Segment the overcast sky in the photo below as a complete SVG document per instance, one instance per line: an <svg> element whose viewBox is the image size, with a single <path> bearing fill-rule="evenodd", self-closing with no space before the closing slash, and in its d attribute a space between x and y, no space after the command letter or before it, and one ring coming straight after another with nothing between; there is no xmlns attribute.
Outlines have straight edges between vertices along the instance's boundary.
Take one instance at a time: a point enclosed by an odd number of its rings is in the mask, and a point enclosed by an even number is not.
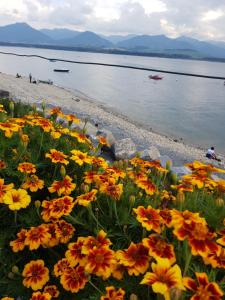
<svg viewBox="0 0 225 300"><path fill-rule="evenodd" d="M16 22L26 22L36 28L47 28L62 27L77 30L88 30L106 34L126 34L130 33L139 34L165 34L171 37L176 37L182 35L186 35L202 39L212 39L225 41L225 0L0 0L0 25L4 25Z"/></svg>

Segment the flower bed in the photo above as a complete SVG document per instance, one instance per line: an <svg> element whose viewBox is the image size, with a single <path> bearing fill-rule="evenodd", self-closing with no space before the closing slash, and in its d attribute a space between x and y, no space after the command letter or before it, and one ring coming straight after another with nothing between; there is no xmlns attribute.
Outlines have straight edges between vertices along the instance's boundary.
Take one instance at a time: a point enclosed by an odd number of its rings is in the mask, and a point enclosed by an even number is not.
<svg viewBox="0 0 225 300"><path fill-rule="evenodd" d="M0 245L0 293L1 299L27 299L38 300L61 299L98 299L102 300L143 299L223 299L225 280L224 272L225 264L225 180L213 181L210 176L214 172L225 172L212 166L196 162L186 165L192 170L192 174L184 176L180 181L170 171L169 165L164 169L158 161L145 161L137 157L127 161L120 161L110 164L96 154L101 146L106 143L105 138L99 138L99 144L95 149L86 135L85 128L75 130L73 125L80 122L74 115L64 115L59 107L47 112L43 103L41 112L37 113L36 108L17 103L2 101L0 108L0 216L1 220ZM65 122L57 122L58 117Z"/></svg>

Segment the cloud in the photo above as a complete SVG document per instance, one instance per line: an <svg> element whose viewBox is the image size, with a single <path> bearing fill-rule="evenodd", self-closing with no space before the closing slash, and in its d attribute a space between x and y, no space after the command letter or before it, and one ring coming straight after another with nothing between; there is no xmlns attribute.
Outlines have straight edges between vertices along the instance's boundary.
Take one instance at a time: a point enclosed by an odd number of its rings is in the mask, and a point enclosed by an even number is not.
<svg viewBox="0 0 225 300"><path fill-rule="evenodd" d="M165 34L174 37L181 35L187 35L202 39L206 39L211 38L216 39L225 40L225 30L224 26L225 20L225 0L197 0L193 1L181 0L112 0L110 1L102 0L6 0L0 0L0 25L19 21L27 22L37 28L50 27L65 27L77 30L91 30L100 33L114 34L119 33L125 34L129 33L144 34Z"/></svg>

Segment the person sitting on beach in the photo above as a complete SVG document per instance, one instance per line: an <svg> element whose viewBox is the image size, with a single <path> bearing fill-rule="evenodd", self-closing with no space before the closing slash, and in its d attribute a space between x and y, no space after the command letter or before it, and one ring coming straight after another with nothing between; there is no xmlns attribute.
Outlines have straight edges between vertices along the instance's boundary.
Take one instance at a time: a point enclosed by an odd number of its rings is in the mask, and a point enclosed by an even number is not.
<svg viewBox="0 0 225 300"><path fill-rule="evenodd" d="M216 157L215 150L214 149L216 148L212 147L208 149L206 155L207 158L212 159L219 161L222 161Z"/></svg>
<svg viewBox="0 0 225 300"><path fill-rule="evenodd" d="M17 72L16 77L17 78L21 78L21 74L20 76Z"/></svg>

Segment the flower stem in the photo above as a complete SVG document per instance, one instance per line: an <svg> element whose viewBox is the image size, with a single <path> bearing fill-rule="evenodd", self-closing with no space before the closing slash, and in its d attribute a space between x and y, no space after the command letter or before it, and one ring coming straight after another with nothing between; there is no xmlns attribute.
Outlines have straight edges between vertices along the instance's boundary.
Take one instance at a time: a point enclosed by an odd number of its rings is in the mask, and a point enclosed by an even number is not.
<svg viewBox="0 0 225 300"><path fill-rule="evenodd" d="M183 276L185 276L189 268L191 262L192 256L192 254L190 250L188 254L186 257L186 261L184 271Z"/></svg>
<svg viewBox="0 0 225 300"><path fill-rule="evenodd" d="M104 294L103 293L99 288L95 286L95 283L94 285L90 279L89 281L90 284L93 288L94 286L94 290L95 288L100 294Z"/></svg>

